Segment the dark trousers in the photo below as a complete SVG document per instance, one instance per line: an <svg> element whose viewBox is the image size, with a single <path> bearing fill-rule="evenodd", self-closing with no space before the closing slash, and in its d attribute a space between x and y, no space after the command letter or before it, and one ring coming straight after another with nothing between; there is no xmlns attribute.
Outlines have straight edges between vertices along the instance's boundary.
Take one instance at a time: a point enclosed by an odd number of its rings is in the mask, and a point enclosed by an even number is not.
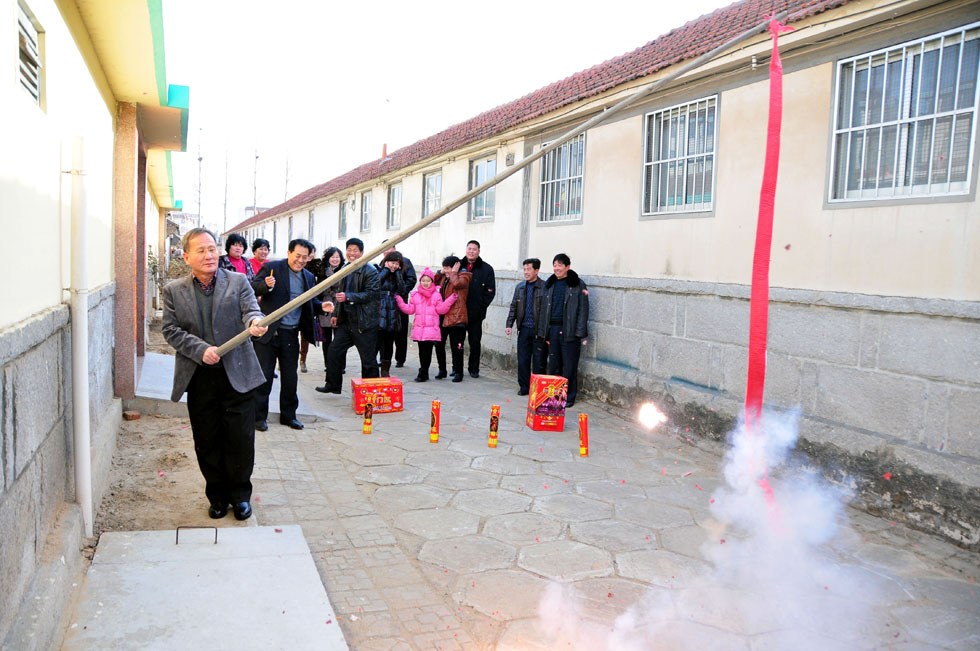
<svg viewBox="0 0 980 651"><path fill-rule="evenodd" d="M280 397L279 401L280 421L287 421L295 419L299 402L297 391L298 378L297 373L299 353L299 332L297 328L285 328L279 327L267 343L255 341L254 348L266 379L265 383L257 391L255 417L257 421L267 420L269 411L269 398L272 388L277 361L279 366Z"/></svg>
<svg viewBox="0 0 980 651"><path fill-rule="evenodd" d="M446 358L445 345L448 339L450 345L453 373L463 374L463 346L466 334L466 329L462 324L457 326L445 327L441 328L442 337L441 342L436 344L436 354L438 366L440 371L446 371Z"/></svg>
<svg viewBox="0 0 980 651"><path fill-rule="evenodd" d="M468 325L466 327L466 333L469 339L468 372L479 372L481 352L481 345L483 330L482 326L484 318L474 319L470 318Z"/></svg>
<svg viewBox="0 0 980 651"><path fill-rule="evenodd" d="M223 367L201 366L195 371L187 390L187 402L197 461L206 483L205 492L210 503L225 505L250 500L252 491L251 477L254 461L255 390L239 393L231 386Z"/></svg>
<svg viewBox="0 0 980 651"><path fill-rule="evenodd" d="M561 325L550 325L549 329L548 346L548 374L565 377L568 381L567 402L575 402L577 395L577 368L581 352L581 339L573 336L566 338L563 334Z"/></svg>
<svg viewBox="0 0 980 651"><path fill-rule="evenodd" d="M360 332L343 323L335 329L333 335L333 340L329 346L326 373L326 384L333 388L340 388L342 380L341 376L346 364L347 351L352 347L356 347L361 361L361 378L368 378L379 377L379 370L376 362L377 342L377 329Z"/></svg>
<svg viewBox="0 0 980 651"><path fill-rule="evenodd" d="M391 362L399 333L381 330L377 330L377 348L378 358L380 362Z"/></svg>
<svg viewBox="0 0 980 651"><path fill-rule="evenodd" d="M328 350L333 337L334 329L328 326L322 328L323 337L321 345L323 354L325 369L327 364L328 354Z"/></svg>
<svg viewBox="0 0 980 651"><path fill-rule="evenodd" d="M518 381L520 391L529 391L531 373L538 374L545 372L546 365L544 342L536 337L533 327L524 327L518 331L517 346Z"/></svg>
<svg viewBox="0 0 980 651"><path fill-rule="evenodd" d="M441 342L431 341L418 341L420 371L420 375L427 378L432 357L433 350L441 346ZM445 352L443 348L443 359L445 356Z"/></svg>
<svg viewBox="0 0 980 651"><path fill-rule="evenodd" d="M394 345L395 347L394 358L397 364L403 365L406 360L408 344L409 322L409 317L406 313L399 312L400 322L400 329L395 336Z"/></svg>

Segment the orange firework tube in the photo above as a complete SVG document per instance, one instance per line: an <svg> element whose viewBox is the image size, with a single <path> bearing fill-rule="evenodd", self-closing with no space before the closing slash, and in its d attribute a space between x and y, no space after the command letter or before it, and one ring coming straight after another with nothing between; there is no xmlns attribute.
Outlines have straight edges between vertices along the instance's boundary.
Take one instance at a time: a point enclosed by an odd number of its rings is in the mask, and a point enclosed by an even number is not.
<svg viewBox="0 0 980 651"><path fill-rule="evenodd" d="M431 404L430 435L430 443L437 443L439 439L440 421L441 404L439 400L433 400Z"/></svg>
<svg viewBox="0 0 980 651"><path fill-rule="evenodd" d="M364 417L362 431L363 435L368 435L372 434L373 427L372 423L373 411L373 401L367 401L364 406Z"/></svg>
<svg viewBox="0 0 980 651"><path fill-rule="evenodd" d="M588 418L587 414L581 413L579 415L579 427L580 449L580 456L584 457L589 455L588 425Z"/></svg>
<svg viewBox="0 0 980 651"><path fill-rule="evenodd" d="M488 447L493 448L497 448L498 438L498 432L500 409L499 405L492 405L491 407L490 428L488 440Z"/></svg>

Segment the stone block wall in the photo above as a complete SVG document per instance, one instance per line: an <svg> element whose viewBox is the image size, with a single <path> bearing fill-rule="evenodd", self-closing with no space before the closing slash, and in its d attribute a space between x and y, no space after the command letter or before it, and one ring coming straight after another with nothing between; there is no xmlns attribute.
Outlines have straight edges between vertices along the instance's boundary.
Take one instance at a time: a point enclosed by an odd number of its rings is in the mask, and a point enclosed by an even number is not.
<svg viewBox="0 0 980 651"><path fill-rule="evenodd" d="M946 538L966 548L980 551L980 302L884 297L776 288L771 293L765 400L768 408L800 412L800 448L833 480L853 488L859 506ZM633 410L646 400L658 402L687 433L723 442L742 411L746 378L750 288L736 285L583 276L590 287L591 311L590 340L580 363L580 388L591 397ZM516 368L515 336L505 337L503 330L509 303L519 276L498 274L498 297L489 312L483 339L489 363L508 369Z"/></svg>
<svg viewBox="0 0 980 651"><path fill-rule="evenodd" d="M47 649L57 644L72 595L72 583L79 580L83 567L80 550L84 543L81 510L75 499L73 448L70 311L66 305L55 306L0 332L0 530L5 533L0 553L0 648ZM106 487L116 433L121 419L121 403L112 394L112 353L113 285L109 285L89 295L90 405L94 504L98 504Z"/></svg>

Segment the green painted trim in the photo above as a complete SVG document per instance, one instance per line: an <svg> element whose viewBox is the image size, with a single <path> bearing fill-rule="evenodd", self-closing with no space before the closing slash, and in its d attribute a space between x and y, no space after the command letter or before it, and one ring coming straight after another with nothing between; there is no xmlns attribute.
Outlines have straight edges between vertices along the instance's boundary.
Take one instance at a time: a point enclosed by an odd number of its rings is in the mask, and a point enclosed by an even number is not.
<svg viewBox="0 0 980 651"><path fill-rule="evenodd" d="M156 81L160 106L167 106L167 89L164 29L162 0L147 0L147 6L153 41L153 52Z"/></svg>

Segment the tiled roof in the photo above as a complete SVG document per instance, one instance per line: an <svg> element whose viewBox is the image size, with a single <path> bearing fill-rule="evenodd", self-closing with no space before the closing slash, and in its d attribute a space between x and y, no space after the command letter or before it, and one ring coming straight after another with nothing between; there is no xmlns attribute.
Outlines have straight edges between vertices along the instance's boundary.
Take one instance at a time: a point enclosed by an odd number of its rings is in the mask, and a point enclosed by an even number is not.
<svg viewBox="0 0 980 651"><path fill-rule="evenodd" d="M632 51L555 82L509 103L499 106L391 153L386 159L378 159L361 165L335 178L301 192L281 204L256 215L233 227L229 232L238 231L383 175L492 137L570 104L595 96L626 83L651 75L662 69L704 54L763 21L768 16L788 9L787 23L798 21L821 12L847 4L848 0L743 0L689 22Z"/></svg>

